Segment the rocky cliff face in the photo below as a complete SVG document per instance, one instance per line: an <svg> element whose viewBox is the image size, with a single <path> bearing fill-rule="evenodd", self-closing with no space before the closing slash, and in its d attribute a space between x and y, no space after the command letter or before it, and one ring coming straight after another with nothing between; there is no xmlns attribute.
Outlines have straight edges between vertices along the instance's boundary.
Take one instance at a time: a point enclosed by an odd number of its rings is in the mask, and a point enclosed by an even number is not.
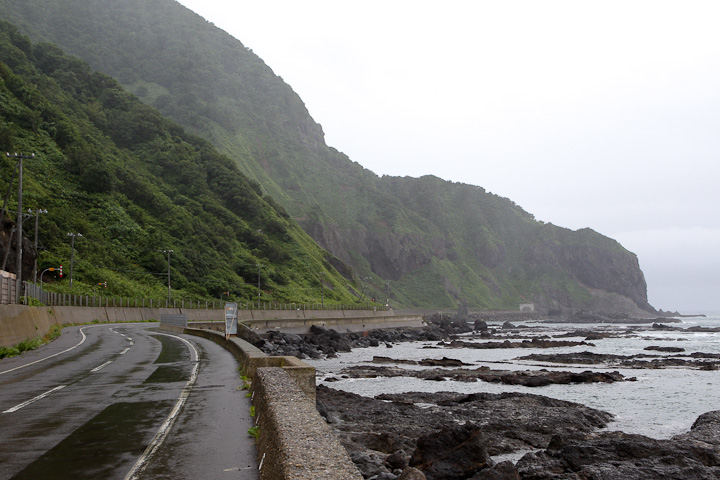
<svg viewBox="0 0 720 480"><path fill-rule="evenodd" d="M454 308L465 299L470 308L516 309L519 303L534 302L546 310L651 308L647 302L644 279L635 257L613 241L588 230L575 232L540 223L511 201L486 192L482 187L443 181L437 178L379 177L324 143L322 129L310 116L301 99L267 65L242 44L178 4L168 1L128 0L107 5L99 0L66 0L61 7L49 0L6 0L0 3L0 12L34 38L51 41L88 61L92 66L114 76L146 102L213 143L263 186L303 227L322 246L353 268L356 278L369 279L371 294L389 293L395 304L411 307ZM154 48L160 43L174 48ZM151 92L167 92L156 98Z"/></svg>

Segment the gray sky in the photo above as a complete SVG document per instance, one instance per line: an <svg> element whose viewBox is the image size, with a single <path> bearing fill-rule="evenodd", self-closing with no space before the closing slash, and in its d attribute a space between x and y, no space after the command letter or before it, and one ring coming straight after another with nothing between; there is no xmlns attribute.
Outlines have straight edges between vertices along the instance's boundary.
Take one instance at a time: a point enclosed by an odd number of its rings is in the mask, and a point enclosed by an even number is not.
<svg viewBox="0 0 720 480"><path fill-rule="evenodd" d="M573 229L588 227L617 240L637 254L648 283L648 299L656 308L685 311L720 311L720 230L719 201L720 160L720 2L712 1L478 1L366 0L362 2L275 0L179 0L183 4L234 36L258 55L300 95L314 119L324 127L327 143L379 175L418 176L432 174L444 179L482 186L491 192L509 198L542 221Z"/></svg>

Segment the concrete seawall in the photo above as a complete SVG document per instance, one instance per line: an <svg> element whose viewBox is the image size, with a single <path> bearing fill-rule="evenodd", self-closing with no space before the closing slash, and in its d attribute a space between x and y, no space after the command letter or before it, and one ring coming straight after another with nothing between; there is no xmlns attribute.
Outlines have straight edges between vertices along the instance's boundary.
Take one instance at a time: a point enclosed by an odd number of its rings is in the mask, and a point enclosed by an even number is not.
<svg viewBox="0 0 720 480"><path fill-rule="evenodd" d="M301 334L309 334L311 326L320 326L337 330L339 333L358 332L374 329L405 327L421 327L425 324L421 316L409 315L391 316L387 315L377 316L355 316L359 312L350 311L346 312L347 316L331 318L327 317L314 317L299 319L269 319L265 320L257 319L240 320L259 335L271 330L279 330L285 333Z"/></svg>

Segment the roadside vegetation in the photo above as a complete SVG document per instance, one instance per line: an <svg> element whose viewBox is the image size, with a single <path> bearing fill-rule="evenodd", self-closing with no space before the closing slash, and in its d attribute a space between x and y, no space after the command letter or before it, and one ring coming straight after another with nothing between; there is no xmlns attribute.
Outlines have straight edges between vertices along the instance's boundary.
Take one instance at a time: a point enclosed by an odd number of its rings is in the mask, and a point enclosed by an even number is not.
<svg viewBox="0 0 720 480"><path fill-rule="evenodd" d="M24 160L23 205L48 210L39 219L39 243L45 247L39 254L38 279L46 290L65 294L167 299L169 277L174 300L199 301L218 299L241 302L358 303L351 272L346 280L333 265L342 263L317 245L260 186L241 172L234 161L219 153L210 143L189 133L125 90L111 77L92 71L88 65L51 44L33 45L14 25L0 21L0 152L35 153L35 158ZM7 191L15 176L15 160L4 155L0 159L0 191ZM12 195L8 207L10 219L14 219L15 199ZM72 249L68 232L79 233ZM71 256L73 260L72 289L69 281ZM58 276L60 264L64 266L64 277Z"/></svg>
<svg viewBox="0 0 720 480"><path fill-rule="evenodd" d="M0 347L0 359L7 358L19 355L27 351L34 350L41 346L54 340L61 336L61 327L58 325L53 325L50 329L48 333L41 337L39 336L24 340L16 345L8 347L4 346Z"/></svg>

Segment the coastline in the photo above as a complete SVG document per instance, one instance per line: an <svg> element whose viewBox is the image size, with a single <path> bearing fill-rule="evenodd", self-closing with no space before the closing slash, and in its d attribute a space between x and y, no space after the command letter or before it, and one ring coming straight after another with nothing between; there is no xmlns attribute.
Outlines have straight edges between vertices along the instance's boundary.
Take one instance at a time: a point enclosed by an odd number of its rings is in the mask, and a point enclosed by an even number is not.
<svg viewBox="0 0 720 480"><path fill-rule="evenodd" d="M412 460L418 447L418 441L426 436L438 435L441 430L438 425L428 421L429 415L429 409L453 410L446 401L431 401L434 395L439 395L428 392L418 392L411 394L403 391L396 395L385 396L373 395L354 398L351 394L342 392L334 394L327 393L326 386L334 390L337 385L330 378L337 377L338 373L326 374L320 377L320 384L325 386L319 389L318 399L320 412L326 411L329 415L329 423L344 440L343 443L366 478L373 478L377 480L390 480L401 477L402 471L398 466L403 466L406 459L410 469L413 465L422 467L422 462ZM694 430L680 429L677 434L670 438L658 439L632 433L626 433L620 432L612 434L606 430L613 428L615 422L612 417L602 426L594 426L590 432L576 427L575 434L558 430L559 426L566 424L558 417L556 422L547 420L542 428L547 430L549 437L541 441L527 442L523 445L518 444L513 448L497 449L498 442L488 443L487 439L483 441L484 449L492 453L489 462L484 462L485 467L472 474L484 471L483 475L507 475L493 478L555 478L553 477L531 477L529 472L540 468L539 464L547 466L554 462L562 462L563 451L581 448L589 448L605 459L593 467L594 460L588 462L590 471L594 468L607 468L612 462L623 464L621 460L606 452L599 454L605 450L610 449L612 445L634 445L638 450L659 451L674 450L681 451L691 459L704 456L703 451L689 451L688 443L698 442ZM396 354L407 355L407 350L403 349L403 341L424 342L425 351L420 353L439 355L434 350L445 349L441 352L450 356L454 352L439 344L438 335L444 336L443 342L461 334L463 339L472 338L486 342L505 341L512 337L519 339L526 335L537 335L535 324L519 325L489 325L484 337L482 336L484 331L475 331L472 335L468 332L462 333L463 322L456 322L445 315L438 319L423 333L412 333L399 331L381 332L368 332L366 336L355 338L351 335L341 335L331 332L317 332L322 340L308 340L322 345L312 345L329 353L329 360L315 360L316 365L323 365L330 361L342 363L340 359L334 358L339 352L340 358L353 358L359 352L368 355L364 350L373 351L384 349L400 363ZM404 454L394 451L389 451L388 444L379 450L381 446L378 442L378 438L394 439L398 432L383 432L381 428L369 421L364 409L370 412L381 412L396 404L406 409L419 408L422 414L415 420L424 420L426 424L426 435L417 434L413 444L403 444L405 448L399 448ZM673 471L674 478L703 478L700 476L696 477L674 465L666 457L661 461L657 458L651 462L652 454L642 468L638 466L632 467L639 469L636 477L617 477L621 478L651 478L647 472L654 472L659 475L659 468L664 464L666 473ZM445 381L449 380L454 385L458 385L458 381L446 376L445 380L438 378L433 383L426 380L417 380L410 382L403 376L391 379L395 384L432 385L434 391L446 385ZM512 395L508 393L487 394L487 395L508 398L516 397L518 404L516 412L526 412L519 416L542 417L527 406L522 407L524 400L520 400L523 395ZM641 325L622 327L632 336L636 330L649 332L653 334L663 335L666 330L662 328L654 329L647 324ZM328 404L335 404L327 398L335 395L343 396L348 395L356 400L343 402L349 406L341 408L336 406L328 408ZM382 377L366 380L349 380L350 375L345 372L339 375L349 377L340 380L348 385L360 385L356 382L379 382L384 385ZM711 431L718 426L711 420L705 419L702 428L705 433L706 440L717 442L717 438L707 436L707 431ZM706 466L701 462L693 465L696 470L702 471L704 475L715 475L712 464ZM532 395L543 398L550 404L558 400L543 395L543 387L532 390ZM360 416L361 420L356 422L345 420L333 423L332 419L347 418L351 414ZM517 427L509 430L508 436L514 438L522 435L523 428ZM597 330L601 333L608 328L617 328L617 326L594 326L589 328L585 325L584 330ZM426 475L425 478L445 478L425 469L418 468L420 472ZM433 366L438 371L434 376L442 378L442 369L448 370L444 374L449 375L450 366ZM468 388L484 388L486 384L481 380L476 383L464 384ZM420 395L424 395L419 407L407 399ZM427 368L422 366L409 364L401 366L407 369L417 370ZM487 438L489 432L487 423L477 426ZM552 442L553 437L558 435L569 442L568 444ZM577 408L590 408L580 403L572 402L573 407L563 407L571 410ZM534 371L548 370L553 371L558 370L547 366L533 367ZM601 388L605 390L610 387L583 385L577 388L584 389ZM507 353L494 350L489 352L485 350L478 351L484 355L490 353L494 355ZM333 352L331 348L332 342L331 337L341 348ZM478 419L468 418L465 422L471 424L477 423ZM647 355L666 355L662 352L646 352ZM585 366L581 368L597 370L598 365ZM496 462L504 458L511 458L518 463L504 461ZM471 402L466 399L462 404L466 409ZM498 418L512 418L505 414L499 413ZM590 410L605 413L602 408L593 408ZM393 417L380 415L386 422ZM643 364L635 366L637 370L643 371ZM353 348L361 348L354 353L347 353ZM464 326L472 330L473 325L469 325L465 321ZM369 427L365 431L359 426L364 424ZM559 388L575 389L575 387L555 386ZM650 360L639 358L635 362L642 362ZM558 329L567 329L568 325L561 325ZM676 329L679 327L666 325L668 329ZM471 476L458 476L452 478L471 478ZM469 370L475 370L471 367L460 366ZM351 423L355 430L349 431ZM408 421L409 424L414 424L418 421ZM609 338L601 336L600 342L604 342L603 338ZM392 360L389 365L393 368L399 368L392 365ZM642 477L641 472L645 472L646 476ZM519 456L527 459L518 460ZM391 347L399 351L392 350L387 347ZM440 447L436 446L432 450L436 450ZM697 460L689 460L691 464ZM711 414L705 416L714 418ZM540 328L547 328L544 324ZM372 372L373 376L379 372ZM709 376L715 372L708 372ZM590 443L576 443L581 441ZM601 367L602 371L608 370ZM324 408L319 404L324 403ZM454 418L458 418L457 412ZM646 370L652 372L657 370ZM553 468L558 468L556 464ZM477 325L482 327L481 323Z"/></svg>

